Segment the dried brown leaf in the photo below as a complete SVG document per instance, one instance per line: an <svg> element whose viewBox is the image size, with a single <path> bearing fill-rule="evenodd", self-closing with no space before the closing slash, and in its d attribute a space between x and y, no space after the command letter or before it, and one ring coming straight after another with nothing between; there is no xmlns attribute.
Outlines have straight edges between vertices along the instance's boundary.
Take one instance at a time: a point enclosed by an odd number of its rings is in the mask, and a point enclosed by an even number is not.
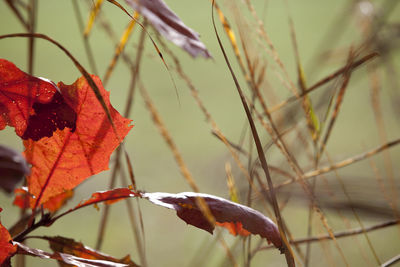
<svg viewBox="0 0 400 267"><path fill-rule="evenodd" d="M250 233L255 235L258 234L270 243L272 242L278 249L282 248L282 241L277 227L272 220L265 216L261 213L249 207L239 204L230 201L219 197L207 194L190 192L186 192L175 194L156 192L158 193L145 193L141 196L147 199L153 203L167 208L176 210L178 217L187 223L207 231L212 234L215 226L208 221L205 217L198 206L196 199L201 198L206 202L212 214L215 218L217 225L225 227L234 235L240 234L245 236Z"/></svg>
<svg viewBox="0 0 400 267"><path fill-rule="evenodd" d="M202 56L209 59L211 56L204 44L200 41L198 33L186 26L178 16L161 0L154 0L150 1L146 0L125 0L129 5L143 15L153 26L157 31L167 39L188 52L192 57Z"/></svg>

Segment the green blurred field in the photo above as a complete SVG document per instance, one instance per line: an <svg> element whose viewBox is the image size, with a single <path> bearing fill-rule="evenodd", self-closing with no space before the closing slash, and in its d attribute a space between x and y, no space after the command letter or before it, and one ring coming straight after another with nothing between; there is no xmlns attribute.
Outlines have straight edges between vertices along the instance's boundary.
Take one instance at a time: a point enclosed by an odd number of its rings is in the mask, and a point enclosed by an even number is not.
<svg viewBox="0 0 400 267"><path fill-rule="evenodd" d="M233 166L233 174L244 201L248 184L237 168L224 144L211 134L211 127L197 106L185 84L175 72L171 72L177 84L179 102L168 73L147 38L144 59L140 70L141 78L202 192L229 198L224 165L228 160ZM211 21L211 5L209 1L167 0L166 2L188 26L199 32L203 41L213 56L212 60L194 59L182 50L168 43L197 88L201 98L223 133L234 142L239 142L246 119L240 101L216 40ZM187 225L176 216L174 212L140 200L146 235L146 253L149 266L231 266L224 250L214 237L203 231ZM320 62L318 66L312 65L312 58L330 49L356 45L361 38L356 16L335 31L337 37L330 35L331 41L327 45L322 42L348 1L292 1L288 3L295 26L301 60L305 66L307 80L310 85L345 63L345 56ZM179 192L191 190L180 173L170 151L153 123L140 95L136 92L131 118L135 126L126 139L125 144L131 158L139 188L151 192ZM381 144L370 99L370 82L365 67L361 67L352 76L337 123L332 133L327 149L335 162L369 150ZM61 43L89 70L89 66L71 1L38 1L37 32L46 34ZM280 1L253 1L258 13L263 19L268 33L293 81L298 81L285 4ZM101 213L94 208L86 208L64 218L50 227L34 231L35 235L61 235L78 240L91 247L95 245ZM42 40L36 40L34 74L56 82L73 83L80 75L70 60L54 46ZM134 261L139 261L125 205L122 201L113 205L102 251L119 258L129 253ZM89 37L99 72L102 78L115 50L114 44L99 26L95 25ZM382 263L400 252L399 228L391 227L369 234ZM106 89L111 92L111 103L122 113L130 80L130 70L120 60ZM282 212L295 238L305 237L307 233L308 202L294 201ZM393 99L385 73L381 95L384 118L388 141L400 138L399 113L394 112L390 103ZM0 57L12 61L23 70L27 70L27 38L0 39ZM355 243L359 242L371 265L375 265L364 238L360 236L357 241L350 238L342 238L339 242L351 266L361 266L366 264ZM375 180L368 159L337 171L345 179L354 179L363 191L362 181L374 187ZM89 197L93 191L107 190L111 171L107 171L89 179L77 188L75 196L69 206ZM311 266L344 266L332 242L326 241L331 259L326 255L318 244L313 245ZM0 35L25 31L4 1L0 1ZM118 38L129 21L128 17L114 6L106 2L101 11L109 20ZM12 197L0 192L1 222L9 228L18 218L19 210L12 206ZM251 266L285 266L284 256L276 250L262 251L253 259ZM270 79L279 99L285 99L292 95L275 77L272 57L268 61L266 79ZM22 151L22 143L10 127L0 132L0 143ZM241 76L232 51L221 26L217 20L219 32L243 87L245 83ZM390 150L394 174L399 185L399 172L400 149L396 147ZM136 27L126 50L134 60L140 29ZM327 212L333 230L345 229L342 221L335 212ZM268 162L275 164L282 163L283 158L275 147L267 151ZM28 257L27 266L55 266L56 262ZM305 170L311 170L312 166L305 155L297 151L297 155ZM29 246L49 250L45 241L28 241ZM243 265L241 243L233 252L239 265ZM369 226L385 219L364 216L362 221ZM386 176L382 156L374 157L379 170ZM229 245L237 241L227 231L220 232ZM381 195L377 189L365 194L372 202ZM85 21L88 15L88 4L79 1ZM242 1L235 1L246 17L251 17ZM399 53L394 53L392 60L398 72L400 65ZM400 7L391 13L390 19L398 23ZM345 213L354 228L359 228L351 214ZM219 3L224 11L229 11L230 1ZM260 128L265 145L271 138ZM231 25L236 24L232 13L227 12ZM312 95L316 101L325 91L319 91ZM253 51L265 58L265 50ZM295 119L305 121L301 112ZM165 55L166 63L172 65L172 60ZM252 244L256 244L260 238L254 236ZM334 174L329 174L326 179L334 179ZM317 233L324 233L323 229L316 228ZM400 77L390 77L398 82ZM385 1L377 1L376 5L380 5ZM262 212L262 206L256 205Z"/></svg>

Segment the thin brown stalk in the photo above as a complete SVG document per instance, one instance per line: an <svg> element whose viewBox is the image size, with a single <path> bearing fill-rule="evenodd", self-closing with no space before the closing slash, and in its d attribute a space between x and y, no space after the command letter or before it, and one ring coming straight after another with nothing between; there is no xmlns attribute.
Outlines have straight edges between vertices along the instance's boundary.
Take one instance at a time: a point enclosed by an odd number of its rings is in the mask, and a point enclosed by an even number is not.
<svg viewBox="0 0 400 267"><path fill-rule="evenodd" d="M176 145L171 136L154 105L147 91L141 83L139 83L139 90L151 115L153 120L160 132L162 136L170 148L182 174L185 179L193 191L199 192L199 189L187 167Z"/></svg>
<svg viewBox="0 0 400 267"><path fill-rule="evenodd" d="M289 158L289 154L285 153L288 149L281 148L281 150L287 159L288 162L294 171L296 173L297 177L294 181L293 179L292 182L296 181L299 182L303 189L306 193L310 199L313 208L319 216L322 223L327 231L331 236L344 262L348 265L343 252L334 238L332 229L330 227L324 215L318 206L314 195L311 188L310 187L303 179L304 174L300 167L296 166ZM265 122L263 123L264 120L261 118L260 114L258 114L256 110L255 110L259 117L259 118L263 125L265 125ZM280 146L279 142L275 142L275 143L278 147ZM266 126L265 126L267 130L271 128ZM281 184L277 186L275 187L277 188L283 184ZM284 182L288 184L288 181Z"/></svg>
<svg viewBox="0 0 400 267"><path fill-rule="evenodd" d="M102 12L99 12L97 15L97 19L100 26L108 36L110 39L114 41L114 43L115 47L118 43L118 39L116 35L116 34L112 28L110 23L106 17L104 16L103 16ZM134 63L130 56L125 53L125 51L122 51L121 55L123 60L125 64L131 68L134 68Z"/></svg>
<svg viewBox="0 0 400 267"><path fill-rule="evenodd" d="M20 11L15 4L15 1L11 0L6 0L6 2L10 8L26 30L29 30L29 25L27 21L24 18Z"/></svg>
<svg viewBox="0 0 400 267"><path fill-rule="evenodd" d="M271 172L274 172L281 175L291 179L295 180L295 178L293 175L286 171L281 168L277 167L278 166L269 165L269 168ZM230 146L239 152L247 157L253 162L251 159L251 153L248 152L238 145L234 143L228 139L226 139ZM255 161L255 165L254 163L253 165L261 167L259 161ZM214 132L212 132L218 139L222 141L222 139ZM252 167L247 168L250 170L254 168ZM264 151L266 150L265 148Z"/></svg>
<svg viewBox="0 0 400 267"><path fill-rule="evenodd" d="M312 205L310 202L308 209L307 229L307 237L311 237L312 235L313 230L313 226L312 222L314 217L314 210ZM311 254L311 243L307 243L306 248L304 266L307 267L308 267L310 262ZM311 187L313 192L315 191L316 181L314 181L316 180L312 181L312 185Z"/></svg>
<svg viewBox="0 0 400 267"><path fill-rule="evenodd" d="M203 267L204 265L204 260L205 258L209 258L211 253L215 251L215 247L217 243L217 240L219 240L219 236L223 233L220 231L216 231L216 238L211 239L209 242L209 238L204 239L203 242L198 241L199 244L194 252L192 258L187 262L189 263L185 266L188 267L198 267L196 266Z"/></svg>
<svg viewBox="0 0 400 267"><path fill-rule="evenodd" d="M338 70L317 82L308 88L297 97L295 96L289 97L289 98L274 106L269 109L269 113L273 113L279 110L284 107L289 103L293 102L317 89L323 85L331 81L344 73L347 69L347 67L351 69L347 71L352 71L362 65L368 61L373 59L380 55L376 52L373 52L369 54L360 59L361 60L354 61L350 67L346 65Z"/></svg>
<svg viewBox="0 0 400 267"><path fill-rule="evenodd" d="M226 138L226 139L230 146L243 155L248 156L250 156L250 153L243 149L239 144L235 144L235 143ZM212 131L212 133L215 137L221 141L223 141L219 135L214 131Z"/></svg>
<svg viewBox="0 0 400 267"><path fill-rule="evenodd" d="M336 238L341 238L360 234L364 233L364 231L368 233L369 232L381 229L395 225L399 224L400 220L396 219L392 220L381 223L367 227L364 229L359 228L348 230L336 232L334 234ZM314 237L310 238L307 238L297 239L293 241L293 243L300 244L312 242L319 242L323 240L327 240L331 239L329 235L323 235ZM267 246L256 249L258 250L262 250L269 249L273 248L272 244L271 246ZM257 251L252 251L254 253Z"/></svg>
<svg viewBox="0 0 400 267"><path fill-rule="evenodd" d="M289 241L295 240L294 239L294 238L284 219L282 217L282 224ZM269 192L265 189L267 188L262 181L260 176L258 172L256 171L255 170L253 175L259 183L260 187L264 189L264 192ZM304 261L304 257L303 253L300 248L297 244L294 244L294 247L299 256L302 261ZM283 211L286 206L288 200L289 201L290 196L286 199L286 203L285 201L281 203L281 204L279 207L280 211ZM270 198L269 201L270 202L271 202ZM296 260L297 261L298 261L297 257Z"/></svg>
<svg viewBox="0 0 400 267"><path fill-rule="evenodd" d="M136 18L137 20L139 16L139 12L135 12L134 15L135 20L131 20L125 29L115 50L114 55L111 61L108 66L105 74L103 80L103 84L106 84L111 76L113 70L118 61L119 57L124 50L125 46L131 35L133 30L136 23Z"/></svg>
<svg viewBox="0 0 400 267"><path fill-rule="evenodd" d="M252 237L251 235L244 239L243 240L242 244L243 251L242 255L244 255L244 266L246 267L250 267L251 261L252 260L251 255L251 247ZM253 159L252 155L253 153L253 146L254 148L253 141L251 135L249 135L248 140L249 151L248 156L248 162L247 167L251 175L252 181L254 176L253 173L253 169L252 165ZM247 201L246 205L250 207L252 206L251 195L253 191L251 185L249 184L247 192ZM246 247L246 243L247 241L247 245Z"/></svg>
<svg viewBox="0 0 400 267"><path fill-rule="evenodd" d="M104 0L97 0L95 4L93 5L84 31L84 36L86 39L89 35L93 26L93 25L98 13L99 13L101 6Z"/></svg>
<svg viewBox="0 0 400 267"><path fill-rule="evenodd" d="M400 138L395 140L387 143L383 145L364 153L351 157L336 163L332 165L330 165L320 168L319 169L307 172L302 176L302 179L309 179L332 171L337 169L342 168L368 158L377 154L383 151L399 144L400 144ZM294 180L288 180L274 187L277 188L290 184L294 183L294 182L298 181L298 177Z"/></svg>
<svg viewBox="0 0 400 267"><path fill-rule="evenodd" d="M29 32L30 34L34 34L36 29L37 11L37 6L38 4L36 0L30 0L29 2L28 17L29 27ZM32 75L33 74L34 60L34 58L35 38L31 35L28 40L28 73Z"/></svg>
<svg viewBox="0 0 400 267"><path fill-rule="evenodd" d="M85 50L85 54L86 54L88 59L89 65L93 73L97 75L98 73L94 57L91 46L90 47L89 39L84 37L83 32L84 34L84 27L85 27L81 13L79 7L77 0L73 0L72 3L75 15L77 19L79 29L81 32Z"/></svg>
<svg viewBox="0 0 400 267"><path fill-rule="evenodd" d="M129 89L127 97L126 104L124 112L124 117L129 117L132 107L133 100L134 98L134 94L139 73L142 56L144 50L144 46L145 34L142 32L141 36L140 36L135 65L132 69L132 78ZM99 230L97 237L96 245L96 249L100 249L102 245L104 235L108 219L110 207L112 207L107 204L104 208L102 216L100 223ZM119 147L116 152L116 158L115 163L110 180L109 188L114 188L115 186L118 169L120 168L120 163L121 153L122 147ZM137 184L133 181L132 181L133 185Z"/></svg>
<svg viewBox="0 0 400 267"><path fill-rule="evenodd" d="M258 31L261 36L267 44L269 48L272 53L273 57L274 60L281 70L285 78L285 81L288 82L290 90L291 90L294 95L298 97L298 93L296 87L290 78L290 77L277 51L265 29L263 21L259 18L257 13L254 7L250 1L251 0L245 0L245 2L249 10L256 21L258 25L259 31Z"/></svg>
<svg viewBox="0 0 400 267"><path fill-rule="evenodd" d="M242 45L250 75L251 81L250 79L249 85L252 90L254 94L255 99L258 99L264 112L264 114L268 119L270 124L269 125L263 122L262 116L257 115L262 124L267 131L273 138L275 145L280 149L287 160L289 164L298 174L302 173L301 169L296 160L291 154L286 144L278 130L274 121L271 115L268 111L267 105L260 91L260 89L257 85L253 64L252 65L246 44L244 41L245 39L243 34L240 29L240 34ZM258 111L254 108L254 104L251 104L252 112L256 112Z"/></svg>
<svg viewBox="0 0 400 267"><path fill-rule="evenodd" d="M398 215L399 211L395 209L394 204L393 206L392 201L388 193L381 174L379 171L373 158L372 159L371 157L369 162L372 170L374 174L379 187L380 192L381 192L385 199L388 204L392 210L396 218L398 217ZM400 231L400 226L399 229Z"/></svg>
<svg viewBox="0 0 400 267"><path fill-rule="evenodd" d="M109 205L105 205L103 211L100 221L100 222L95 248L96 250L100 250L102 246L104 239L105 232L108 220L109 213L111 206ZM121 168L120 163L121 151L121 147L118 147L117 151L116 152L116 159L112 172L109 186L107 187L111 189L115 188L116 180L117 175L120 168Z"/></svg>
<svg viewBox="0 0 400 267"><path fill-rule="evenodd" d="M132 230L136 244L140 260L141 265L144 267L148 266L147 261L145 247L144 225L138 198L136 198L139 216L139 218L141 229L142 241L140 238L140 233L138 227L138 223L136 217L134 213L134 208L132 204L131 199L127 198L125 202L127 209L128 216L130 221ZM121 168L121 175L120 175L122 182L123 186L126 187L128 186L127 180Z"/></svg>
<svg viewBox="0 0 400 267"><path fill-rule="evenodd" d="M326 61L326 58L331 56L332 52L328 49L335 46L341 39L345 33L350 20L353 18L353 13L355 8L354 5L357 2L350 1L346 1L332 21L331 20L329 24L321 37L315 47L324 48L326 50L316 50L312 56L308 63L308 70L312 72L314 75L319 73L323 68L319 67Z"/></svg>
<svg viewBox="0 0 400 267"><path fill-rule="evenodd" d="M372 105L374 112L375 121L376 123L380 141L381 143L385 143L388 141L385 124L383 118L382 110L380 102L380 98L381 84L376 66L372 66L368 69L369 71L370 82L371 90L371 99ZM382 154L384 162L385 170L387 175L391 190L390 195L390 204L395 212L395 216L400 219L400 215L397 211L398 209L397 207L398 193L396 189L396 185L395 176L393 172L393 165L391 156L388 150L384 150Z"/></svg>
<svg viewBox="0 0 400 267"><path fill-rule="evenodd" d="M124 8L118 1L114 0L106 0L116 6L126 14L139 25L149 38L160 59L162 60L163 64L167 71L171 81L174 87L176 95L179 103L179 98L178 89L175 82L174 78L172 75L168 65L167 64L161 51L156 43L153 38L147 30L145 26L141 23Z"/></svg>
<svg viewBox="0 0 400 267"><path fill-rule="evenodd" d="M290 160L289 154L285 152L289 151L281 146L279 142L275 141L275 145L282 151L287 160L289 164L297 175L297 179L292 180L291 182L298 181L310 199L312 207L319 216L320 219L327 231L331 235L332 239L334 239L333 232L328 223L324 215L318 206L314 195L312 189L302 178L304 174L300 167ZM262 124L268 132L272 135L270 127L266 125L260 114L255 110L258 117ZM334 240L335 244L344 262L348 265L343 252L336 241Z"/></svg>
<svg viewBox="0 0 400 267"><path fill-rule="evenodd" d="M321 178L324 186L328 192L327 195L331 197L333 201L338 201L338 199L334 193L338 191L331 188L327 178L323 175L321 175ZM357 236L352 236L353 241L356 243L361 255L365 261L369 266L373 266L370 261L370 260L365 253L364 250L361 245L359 240L358 240ZM342 220L347 230L351 229L351 225L349 220L344 216L342 211L340 208L336 208L336 211L338 215Z"/></svg>
<svg viewBox="0 0 400 267"><path fill-rule="evenodd" d="M369 151L352 157L341 161L334 164L323 167L316 170L310 171L304 174L302 178L304 179L308 179L314 177L315 177L321 174L327 173L336 169L342 168L375 155L385 150L400 144L400 138L395 140L387 143ZM283 185L293 183L293 181L287 181L279 186Z"/></svg>
<svg viewBox="0 0 400 267"><path fill-rule="evenodd" d="M232 170L231 166L229 162L226 162L225 165L225 170L227 182L228 191L229 191L230 200L237 203L240 203L236 185L232 172Z"/></svg>
<svg viewBox="0 0 400 267"><path fill-rule="evenodd" d="M293 256L293 254L286 238L285 231L283 227L282 220L277 202L275 190L274 191L272 180L270 176L267 163L255 125L245 98L241 88L233 71L220 39L215 25L214 14L214 0L213 0L212 9L212 19L214 30L216 34L217 40L223 54L226 63L232 76L241 100L249 122L254 140L257 150L259 158L261 163L267 180L270 188L270 195L272 202L276 218L283 243L283 252L285 255L288 266L295 266L295 262Z"/></svg>
<svg viewBox="0 0 400 267"><path fill-rule="evenodd" d="M241 55L236 39L234 32L232 29L228 20L222 11L217 4L215 4L215 8L217 12L221 23L228 38L230 42L236 58L239 64L241 70L247 82L250 79L248 75Z"/></svg>
<svg viewBox="0 0 400 267"><path fill-rule="evenodd" d="M224 249L226 254L232 265L232 266L237 267L238 267L238 265L229 247L223 238L222 236L219 240L220 242L220 243Z"/></svg>
<svg viewBox="0 0 400 267"><path fill-rule="evenodd" d="M289 153L287 153L288 149L284 147L283 148L282 142L280 142L284 133L280 133L275 131L271 128L271 125L267 123L259 112L255 109L255 114L256 114L259 121L264 129L273 137L272 141L282 153L285 157L288 163L291 168L296 174L300 178L302 174L303 173L299 166L297 165L295 161L291 160L292 156L291 157ZM292 175L290 179L294 179ZM269 120L272 120L271 116Z"/></svg>
<svg viewBox="0 0 400 267"><path fill-rule="evenodd" d="M195 192L200 192L199 188L195 182L194 179L186 165L183 158L165 125L161 118L159 113L153 103L143 84L139 82L139 90L148 110L151 114L153 120L165 142L166 142L172 153L179 168L182 175L191 188ZM210 223L214 224L215 219L210 210L206 202L201 198L197 198L196 201L199 207L203 214L207 219Z"/></svg>
<svg viewBox="0 0 400 267"><path fill-rule="evenodd" d="M364 236L371 251L375 259L377 264L380 266L381 262L371 241L365 230L365 228L364 224L355 209L353 205L353 202L340 175L338 174L337 170L333 170L336 178L339 183L348 203L350 204L353 215L356 219L360 227L363 231ZM328 153L327 152L325 153L330 164L332 164L331 158L330 157Z"/></svg>
<svg viewBox="0 0 400 267"><path fill-rule="evenodd" d="M319 147L319 150L317 156L318 159L325 149L328 141L334 125L338 116L340 109L342 106L343 101L346 90L352 73L350 67L353 60L354 55L352 49L350 49L347 64L347 68L344 72L343 76L343 80L337 96L336 101L335 107L331 115L330 121L329 121L325 135Z"/></svg>
<svg viewBox="0 0 400 267"><path fill-rule="evenodd" d="M298 82L301 92L304 93L306 89L306 80L304 70L301 62L299 50L297 40L295 28L292 16L290 12L289 7L287 0L285 0L285 4L288 15L288 21L290 30L293 49L294 50L295 60L297 67ZM319 132L317 118L314 113L312 104L308 94L302 97L302 106L305 113L308 128L312 138L315 146L318 138Z"/></svg>
<svg viewBox="0 0 400 267"><path fill-rule="evenodd" d="M216 122L211 115L212 114L208 111L200 97L198 91L189 77L184 71L178 59L164 44L160 38L159 42L163 47L165 52L173 59L177 73L186 83L191 92L192 95L196 102L196 103L205 116L206 117L206 121L210 123L213 131L213 134L217 136L217 138L221 140L227 148L238 167L249 183L251 187L252 187L256 194L260 194L260 192L254 185L249 173L245 167L242 163L239 157L238 153L236 153L235 149L226 137L221 131ZM266 211L269 212L268 208L265 206Z"/></svg>

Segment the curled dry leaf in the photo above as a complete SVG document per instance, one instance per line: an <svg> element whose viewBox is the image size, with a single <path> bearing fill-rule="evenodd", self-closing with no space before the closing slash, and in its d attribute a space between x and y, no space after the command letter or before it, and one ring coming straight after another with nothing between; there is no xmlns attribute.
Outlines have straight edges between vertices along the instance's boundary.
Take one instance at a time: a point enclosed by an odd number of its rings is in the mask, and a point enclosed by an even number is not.
<svg viewBox="0 0 400 267"><path fill-rule="evenodd" d="M9 262L9 258L14 255L17 250L16 246L10 243L11 239L11 237L9 233L5 227L0 223L0 266L7 266L6 263ZM2 209L0 207L0 213Z"/></svg>
<svg viewBox="0 0 400 267"><path fill-rule="evenodd" d="M29 174L29 167L25 159L22 154L12 149L2 145L0 145L0 171L1 175L0 180L0 187L8 193L12 193L18 183L22 180L25 175Z"/></svg>
<svg viewBox="0 0 400 267"><path fill-rule="evenodd" d="M266 238L269 243L272 242L278 249L282 248L282 241L277 226L268 218L261 213L249 207L226 200L222 198L207 194L189 192L177 193L179 194L161 193L145 193L141 196L147 199L155 204L176 210L178 217L187 223L207 231L212 234L215 226L208 221L199 208L196 203L196 198L202 197L207 204L216 221L217 225L227 228L234 235L240 234L245 236L250 234L259 234L261 237Z"/></svg>
<svg viewBox="0 0 400 267"><path fill-rule="evenodd" d="M4 59L0 59L0 130L4 129L7 125L15 128L16 134L24 139L38 140L44 137L51 137L54 131L58 129L62 130L67 127L75 131L76 113L64 100L54 83L43 78L34 77L25 73L19 69L12 63Z"/></svg>
<svg viewBox="0 0 400 267"><path fill-rule="evenodd" d="M161 0L125 0L131 7L135 9L149 21L157 31L167 39L171 41L176 45L187 51L191 56L196 57L200 55L206 58L212 57L211 56L204 44L200 41L198 33L186 26L178 16Z"/></svg>
<svg viewBox="0 0 400 267"><path fill-rule="evenodd" d="M51 248L54 252L64 253L68 254L82 258L94 260L103 260L112 262L125 264L132 267L139 266L131 260L129 255L128 255L121 259L117 259L88 247L83 245L83 244L72 239L59 236L54 237L43 237L43 239L48 240Z"/></svg>
<svg viewBox="0 0 400 267"><path fill-rule="evenodd" d="M83 258L68 254L56 252L52 254L44 251L40 249L31 248L21 243L17 242L13 242L18 248L18 254L22 254L39 257L43 259L52 259L60 261L64 263L80 267L120 267L129 266L131 265L120 263L114 262L106 260L96 260Z"/></svg>
<svg viewBox="0 0 400 267"><path fill-rule="evenodd" d="M100 80L97 76L91 76L100 90L101 95L109 110L115 127L115 132L105 112L85 78L81 77L71 85L66 85L60 82L58 86L65 101L77 114L76 127L74 131L68 128L56 130L51 137L45 137L37 141L24 140L25 154L28 162L32 164L31 174L28 178L29 193L36 197L35 204L30 206L34 208L47 201L51 198L67 190L72 189L89 177L102 171L108 169L110 156L133 126L129 125L132 121L121 116L111 105L109 99L109 93L104 89Z"/></svg>

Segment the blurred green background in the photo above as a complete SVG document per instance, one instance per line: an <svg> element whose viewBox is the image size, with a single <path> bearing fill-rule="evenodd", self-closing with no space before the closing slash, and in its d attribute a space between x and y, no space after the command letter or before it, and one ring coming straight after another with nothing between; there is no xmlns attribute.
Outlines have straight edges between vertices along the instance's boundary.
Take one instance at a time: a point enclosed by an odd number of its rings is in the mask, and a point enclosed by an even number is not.
<svg viewBox="0 0 400 267"><path fill-rule="evenodd" d="M287 14L289 9L295 26L300 56L305 67L307 82L311 84L345 64L346 48L362 40L357 10L349 10L349 1L288 0L288 9L283 1L254 1L255 9L264 22L267 32L292 80L297 81L296 67ZM144 57L140 71L141 78L202 192L230 198L226 183L225 162L234 163L224 144L211 134L211 127L197 106L186 85L175 72L170 71L177 85L179 101L168 73L147 38ZM200 97L224 134L232 141L239 142L246 119L239 98L217 43L211 20L211 3L205 0L166 0L167 4L174 10L184 23L195 30L212 55L213 59L191 58L186 52L166 41L199 91ZM186 224L177 217L174 212L140 200L145 225L146 253L149 266L230 266L223 248L212 235ZM127 150L132 160L138 187L149 192L179 192L191 190L181 175L169 149L155 127L140 95L136 92L131 116L135 126L125 140ZM381 144L371 105L370 82L365 66L352 75L341 111L327 147L334 162L366 151ZM42 0L38 2L36 32L45 34L61 43L90 71L81 33L71 1ZM35 235L59 235L72 238L91 247L95 246L101 213L94 208L88 207L63 218L50 227L34 231ZM70 60L55 46L42 40L36 40L35 46L34 75L69 84L81 76ZM113 205L102 251L119 258L129 253L134 261L139 261L128 217L125 202ZM399 113L393 112L393 94L390 90L390 79L399 81L398 77L390 77L382 66L383 88L381 94L381 102L388 141L399 138ZM115 45L96 22L89 38L99 73L102 78L115 50ZM131 72L120 59L106 88L111 94L111 102L116 109L123 113ZM400 252L399 230L392 227L369 234L380 259L384 261ZM28 40L22 38L0 39L0 57L13 62L22 70L27 71ZM295 237L306 237L308 202L291 203L283 213ZM77 188L73 200L68 203L68 208L90 196L93 191L107 190L111 172L106 171L87 180ZM119 39L130 18L116 7L107 2L102 5L101 13L108 19ZM5 2L0 1L0 34L21 33L25 30ZM258 40L254 38L255 53L268 59L266 79L274 86L278 99L285 99L292 94L279 83L274 73L277 68L271 57L266 57ZM339 241L351 266L360 266L365 263L354 243L359 241L370 261L374 260L362 237L357 241L348 238ZM368 160L339 170L340 176L356 178L361 192L368 181L361 182L358 178L374 178ZM310 266L344 266L332 244L327 241L332 253L328 260L319 245L315 245ZM12 206L13 197L0 192L1 222L9 228L19 217L19 210ZM276 249L257 253L251 266L285 266L284 258ZM0 135L0 143L22 151L22 142L8 126ZM137 42L141 29L136 27L125 51L134 61ZM218 20L218 29L238 76L241 76L233 54ZM247 182L235 165L232 173L241 192L247 190ZM340 56L320 61L313 60L330 49L345 49ZM396 147L391 150L394 173L398 182L400 150ZM55 266L56 262L29 257L27 266ZM328 218L334 230L343 230L343 222L334 214L329 213ZM231 22L235 26L235 14L229 11L232 1L219 3ZM280 154L274 147L267 155L269 161L275 164L283 162ZM80 9L86 23L90 1L79 1ZM234 1L246 18L252 18L243 1ZM29 240L29 246L49 250L44 241ZM398 22L400 11L398 7L390 13L389 21ZM239 265L243 263L240 244L233 252ZM221 230L224 239L231 245L238 239ZM389 55L397 71L400 64L398 53ZM377 167L384 173L383 157L376 156ZM383 221L366 216L365 225ZM365 196L373 201L378 191L372 190ZM376 8L385 7L385 1L372 1ZM263 142L267 144L271 140L267 134L262 133ZM339 20L345 12L350 12L348 20ZM172 59L164 52L166 63L172 65ZM313 165L306 163L303 168L310 171ZM256 24L253 20L250 29L256 32ZM293 118L305 122L301 114ZM324 92L313 95L318 100ZM347 220L354 222L352 215L347 215ZM302 152L297 152L297 156L302 159ZM240 81L245 88L243 77Z"/></svg>

